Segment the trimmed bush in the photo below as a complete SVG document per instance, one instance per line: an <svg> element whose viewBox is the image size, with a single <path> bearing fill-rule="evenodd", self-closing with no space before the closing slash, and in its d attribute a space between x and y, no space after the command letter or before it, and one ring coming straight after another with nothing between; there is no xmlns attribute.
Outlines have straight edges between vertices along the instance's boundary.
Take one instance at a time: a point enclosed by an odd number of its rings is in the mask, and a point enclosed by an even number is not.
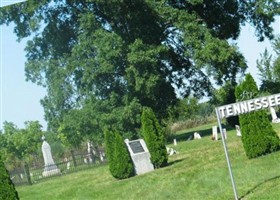
<svg viewBox="0 0 280 200"><path fill-rule="evenodd" d="M3 161L2 160L0 156L0 200L15 200L19 199L18 194L16 190L14 185L11 180L8 172L4 165Z"/></svg>
<svg viewBox="0 0 280 200"><path fill-rule="evenodd" d="M113 177L117 178L118 179L123 179L128 178L134 175L134 169L131 158L123 138L122 137L119 133L111 131L107 131L106 130L105 135L106 154L109 161L109 169Z"/></svg>
<svg viewBox="0 0 280 200"><path fill-rule="evenodd" d="M151 161L156 169L167 165L168 157L166 148L165 143L165 138L163 129L160 126L158 121L155 116L153 112L150 108L144 107L143 110L141 118L142 128L142 134L151 155Z"/></svg>
<svg viewBox="0 0 280 200"><path fill-rule="evenodd" d="M241 127L242 135L242 141L244 149L248 158L253 158L261 156L271 152L279 150L279 139L276 132L274 131L272 126L267 116L267 113L264 109L259 111L254 111L250 113L239 116L239 122ZM235 94L237 99L241 100L245 100L255 98L258 93L258 89L256 84L253 78L250 74L247 74L244 81L238 86L236 88Z"/></svg>

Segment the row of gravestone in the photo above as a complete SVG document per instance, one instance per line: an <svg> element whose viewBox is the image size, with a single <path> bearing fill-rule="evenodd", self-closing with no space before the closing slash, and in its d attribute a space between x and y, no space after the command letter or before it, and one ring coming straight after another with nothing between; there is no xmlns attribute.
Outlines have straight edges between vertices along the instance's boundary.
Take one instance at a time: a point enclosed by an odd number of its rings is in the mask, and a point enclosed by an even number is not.
<svg viewBox="0 0 280 200"><path fill-rule="evenodd" d="M44 178L45 177L46 177L54 175L61 174L61 170L57 167L54 161L52 156L51 149L50 145L45 141L45 137L43 135L42 139L43 141L42 146L42 150L44 162L44 169L42 174ZM95 155L97 154L99 157L101 162L103 162L105 156L104 151L99 151L98 154L94 151L93 146L91 142L88 142L88 154L89 156L86 158L84 160L85 163L89 163L93 162L90 155L91 154L93 153ZM70 161L68 161L67 164L67 170L70 169Z"/></svg>
<svg viewBox="0 0 280 200"><path fill-rule="evenodd" d="M143 139L133 140L135 141L130 141L126 138L125 142L127 146L132 159L134 165L135 171L137 175L146 173L147 172L154 170L154 166L151 162L150 157L151 157L147 147ZM43 141L42 147L42 151L45 165L43 173L42 172L43 177L51 176L54 175L61 174L61 172L56 165L53 159L50 145L46 142L44 137L42 137Z"/></svg>
<svg viewBox="0 0 280 200"><path fill-rule="evenodd" d="M272 107L270 107L270 111L272 119L272 123L280 123L280 119L277 116L275 109ZM218 140L218 133L217 126L213 126L212 129L212 140ZM239 126L237 125L234 127L236 128L236 132L237 136L241 137L241 130ZM196 141L196 139L201 139L201 137L199 133L197 132L195 132L193 136L193 137ZM226 129L223 129L223 133L225 137L226 140L227 136Z"/></svg>
<svg viewBox="0 0 280 200"><path fill-rule="evenodd" d="M154 170L154 167L150 159L150 154L144 140L142 139L141 139L130 141L126 138L125 142L131 156L134 166L135 171L137 175L146 173ZM218 135L217 126L213 126L212 129L212 134L215 140L218 140ZM176 151L175 150L171 148L167 148L169 155L176 153ZM201 139L200 133L196 132L194 134L194 139ZM241 136L241 134L239 126L237 124L236 128L237 132L237 136ZM226 139L226 129L223 129L224 135ZM173 142L176 147L177 143L177 142L175 138Z"/></svg>
<svg viewBox="0 0 280 200"><path fill-rule="evenodd" d="M154 170L154 167L150 159L150 154L144 140L142 139L141 139L130 141L126 138L125 142L131 156L134 166L135 171L137 175L146 173ZM218 140L218 133L217 126L213 126L212 129L212 136L213 140ZM176 151L175 150L171 148L167 148L169 155L176 153ZM236 125L237 136L241 136L240 126ZM200 133L196 132L194 134L194 139L201 139ZM225 137L225 139L227 138L226 129L223 129L223 133ZM176 147L177 143L177 142L175 138L173 142Z"/></svg>
<svg viewBox="0 0 280 200"><path fill-rule="evenodd" d="M211 139L213 140L217 140L219 139L218 134L218 128L217 126L213 126L212 129L212 134ZM201 139L201 135L197 132L195 132L193 136L194 140ZM239 126L237 125L234 127L236 128L236 132L237 136L239 136L240 138L241 134L241 131ZM226 140L227 138L227 133L225 127L223 130L223 134L225 138Z"/></svg>
<svg viewBox="0 0 280 200"><path fill-rule="evenodd" d="M137 175L146 173L147 172L154 170L154 167L150 159L150 154L144 140L142 139L141 139L130 141L126 138L125 143L131 156L134 166L135 171ZM54 162L52 157L50 145L45 141L43 141L42 150L44 159L45 167L43 172L43 176L50 176L56 174L61 174L60 169L58 169ZM276 114L275 109L271 106L270 110L272 118L272 122L275 123L279 123L280 121ZM217 126L213 126L212 129L212 140L218 140L218 131ZM237 124L235 127L237 136L241 136L241 132L240 128ZM193 137L195 138L193 139L201 139L200 133L196 132L195 132ZM223 129L223 133L226 140L227 136L226 129ZM178 144L177 143L175 138L174 141L174 145ZM176 152L171 150L173 155L174 152ZM167 150L168 151L171 149Z"/></svg>

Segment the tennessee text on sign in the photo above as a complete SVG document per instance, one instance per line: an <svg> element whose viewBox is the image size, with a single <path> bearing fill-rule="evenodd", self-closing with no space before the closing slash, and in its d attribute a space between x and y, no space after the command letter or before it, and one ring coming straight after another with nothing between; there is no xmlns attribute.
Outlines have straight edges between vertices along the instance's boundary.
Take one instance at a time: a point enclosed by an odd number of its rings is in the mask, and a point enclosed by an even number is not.
<svg viewBox="0 0 280 200"><path fill-rule="evenodd" d="M220 116L221 119L246 113L253 111L259 110L265 108L272 107L280 105L280 92L279 94L271 95L272 96L261 97L253 99L226 105L218 107L217 109L218 109Z"/></svg>

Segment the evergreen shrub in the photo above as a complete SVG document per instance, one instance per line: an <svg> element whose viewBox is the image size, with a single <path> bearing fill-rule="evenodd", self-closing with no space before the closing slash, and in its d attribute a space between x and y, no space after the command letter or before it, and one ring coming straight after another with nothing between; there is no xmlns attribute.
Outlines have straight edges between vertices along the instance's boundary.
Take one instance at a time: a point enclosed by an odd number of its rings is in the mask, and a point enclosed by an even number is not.
<svg viewBox="0 0 280 200"><path fill-rule="evenodd" d="M2 160L0 156L0 200L18 200L19 198L18 194L12 181L11 180L8 172L4 165L3 161Z"/></svg>
<svg viewBox="0 0 280 200"><path fill-rule="evenodd" d="M123 138L122 137L118 132L108 131L109 130L105 131L105 136L106 154L109 161L109 169L113 177L117 178L118 179L123 179L128 178L134 175L134 169L132 161L130 155Z"/></svg>
<svg viewBox="0 0 280 200"><path fill-rule="evenodd" d="M279 138L273 128L268 118L266 110L258 110L260 111L255 111L245 114L239 116L239 122L241 127L242 137L242 141L244 149L248 158L253 158L257 157L279 150ZM258 95L258 89L256 84L253 78L250 74L247 74L244 81L238 86L236 88L235 94L237 99L241 101L254 98Z"/></svg>
<svg viewBox="0 0 280 200"><path fill-rule="evenodd" d="M165 143L166 141L163 129L161 128L157 119L154 113L150 108L144 106L141 118L142 128L142 134L151 155L151 161L156 169L167 165L168 159L167 151L166 148Z"/></svg>

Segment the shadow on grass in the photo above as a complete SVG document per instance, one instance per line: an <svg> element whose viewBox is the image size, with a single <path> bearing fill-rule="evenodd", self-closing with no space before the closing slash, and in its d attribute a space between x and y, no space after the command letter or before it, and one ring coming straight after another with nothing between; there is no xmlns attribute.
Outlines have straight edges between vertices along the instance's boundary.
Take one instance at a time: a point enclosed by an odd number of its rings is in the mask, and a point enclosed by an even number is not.
<svg viewBox="0 0 280 200"><path fill-rule="evenodd" d="M180 162L184 160L185 159L179 159L177 160L173 160L175 161L168 162L167 166L164 167L168 167Z"/></svg>
<svg viewBox="0 0 280 200"><path fill-rule="evenodd" d="M197 132L199 133L201 137L208 137L212 136L212 127L210 128L198 130L187 131L177 135L173 136L174 139L175 137L177 141L182 141L191 140L193 139L193 135L196 131ZM234 128L228 125L222 124L223 129L224 128L226 128L227 131L233 130ZM219 133L219 129L218 127L218 131ZM170 141L171 143L171 140Z"/></svg>
<svg viewBox="0 0 280 200"><path fill-rule="evenodd" d="M248 195L252 193L254 193L255 189L256 190L263 185L269 182L270 181L272 181L280 178L280 175L279 175L277 176L276 176L272 178L265 180L262 182L258 184L254 187L252 189L248 190L246 194L245 194L240 197L239 196L239 200L243 199L244 198Z"/></svg>

